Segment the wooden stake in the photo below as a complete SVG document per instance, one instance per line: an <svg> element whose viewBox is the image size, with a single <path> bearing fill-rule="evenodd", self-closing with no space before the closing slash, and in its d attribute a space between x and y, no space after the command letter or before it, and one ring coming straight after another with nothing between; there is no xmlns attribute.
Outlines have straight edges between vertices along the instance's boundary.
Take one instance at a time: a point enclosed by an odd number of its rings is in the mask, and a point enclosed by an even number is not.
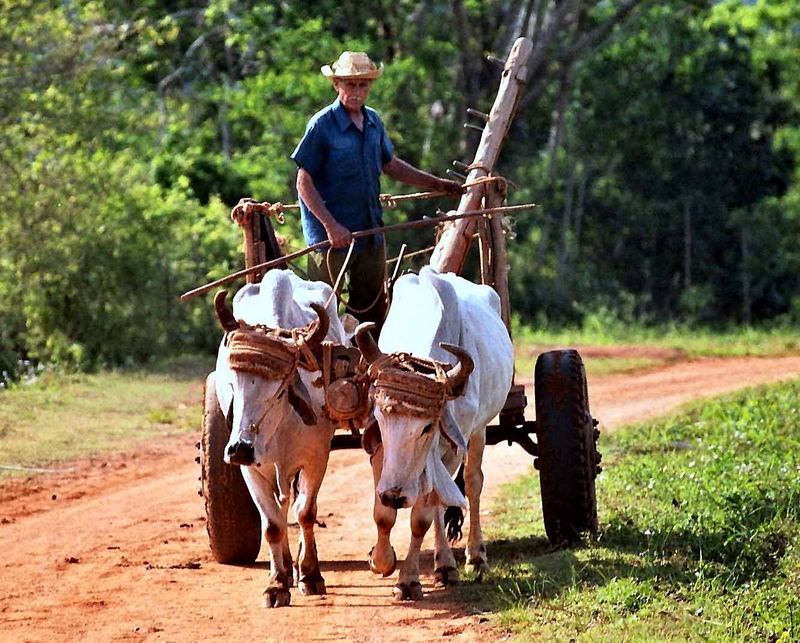
<svg viewBox="0 0 800 643"><path fill-rule="evenodd" d="M467 178L467 183L489 174L493 169L514 114L519 96L520 88L525 81L527 73L526 63L532 51L532 42L525 38L520 38L514 44L504 69L499 90L482 135L480 143ZM460 272L464 263L476 222L468 220L447 226L431 258L431 266L441 272ZM467 189L458 206L457 212L474 210L479 206L485 190L483 185L476 185Z"/></svg>
<svg viewBox="0 0 800 643"><path fill-rule="evenodd" d="M505 236L502 224L502 215L491 218L490 224L492 244L492 271L493 287L500 297L501 305L501 316L511 337L510 310L510 299L508 285L508 256ZM505 195L497 188L497 184L492 184L487 188L486 203L487 207L495 207L502 206L505 200Z"/></svg>

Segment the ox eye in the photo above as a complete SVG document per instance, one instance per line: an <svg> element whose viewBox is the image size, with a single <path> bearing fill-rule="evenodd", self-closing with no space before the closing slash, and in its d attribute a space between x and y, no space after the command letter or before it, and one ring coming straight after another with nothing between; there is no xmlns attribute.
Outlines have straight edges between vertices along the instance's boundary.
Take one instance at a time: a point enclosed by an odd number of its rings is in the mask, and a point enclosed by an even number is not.
<svg viewBox="0 0 800 643"><path fill-rule="evenodd" d="M423 435L424 435L430 432L432 428L432 424L430 423L426 425L425 426L420 434Z"/></svg>

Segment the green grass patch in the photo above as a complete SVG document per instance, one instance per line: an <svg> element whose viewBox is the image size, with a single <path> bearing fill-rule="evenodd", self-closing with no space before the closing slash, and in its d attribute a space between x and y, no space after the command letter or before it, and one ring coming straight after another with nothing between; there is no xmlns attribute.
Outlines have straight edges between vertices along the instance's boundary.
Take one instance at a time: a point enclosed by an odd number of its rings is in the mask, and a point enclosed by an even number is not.
<svg viewBox="0 0 800 643"><path fill-rule="evenodd" d="M673 358L668 355L643 356L639 357L627 355L621 356L611 356L587 354L580 350L588 376L594 377L619 373L628 373L646 370L672 362ZM516 345L515 350L515 365L518 376L532 378L536 360L541 353L553 348L553 346L537 345Z"/></svg>
<svg viewBox="0 0 800 643"><path fill-rule="evenodd" d="M697 327L678 324L647 325L631 322L622 322L610 314L597 313L588 316L580 327L534 328L514 324L514 339L518 352L524 352L526 347L635 346L675 350L692 357L713 356L761 356L799 353L800 349L796 325L776 325L771 327L737 326L726 328Z"/></svg>
<svg viewBox="0 0 800 643"><path fill-rule="evenodd" d="M197 431L201 417L201 392L205 377L213 368L213 357L183 357L158 364L146 370L124 370L91 374L71 375L46 372L34 383L17 385L0 392L0 465L12 467L45 467L74 458L127 449L151 437ZM13 469L0 469L0 476L21 472Z"/></svg>
<svg viewBox="0 0 800 643"><path fill-rule="evenodd" d="M792 641L800 639L800 383L794 382L723 398L659 423L634 427L601 440L605 470L597 480L601 530L597 540L582 548L552 552L544 538L538 479L534 474L506 488L487 529L492 577L482 584L464 584L459 590L463 599L483 610L496 612L497 623L521 640L716 640L729 641L752 640Z"/></svg>

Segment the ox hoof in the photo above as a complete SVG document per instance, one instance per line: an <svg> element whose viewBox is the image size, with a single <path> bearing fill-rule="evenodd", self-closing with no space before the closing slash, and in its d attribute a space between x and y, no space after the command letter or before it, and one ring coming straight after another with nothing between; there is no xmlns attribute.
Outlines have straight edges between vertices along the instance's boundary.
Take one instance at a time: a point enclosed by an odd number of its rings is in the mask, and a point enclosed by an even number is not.
<svg viewBox="0 0 800 643"><path fill-rule="evenodd" d="M435 587L445 587L457 584L459 581L459 574L457 568L450 566L445 566L435 569Z"/></svg>
<svg viewBox="0 0 800 643"><path fill-rule="evenodd" d="M409 583L398 583L393 587L392 594L394 599L398 601L415 601L422 600L424 596L421 583L417 581L414 581Z"/></svg>
<svg viewBox="0 0 800 643"><path fill-rule="evenodd" d="M484 577L488 575L490 570L489 566L485 559L477 558L479 559L471 559L467 561L467 565L474 573L478 582L482 581Z"/></svg>
<svg viewBox="0 0 800 643"><path fill-rule="evenodd" d="M391 555L391 562L388 564L380 564L374 560L373 555L375 548L373 547L369 553L368 561L370 570L375 574L379 574L385 577L392 575L396 569L397 565L397 557L394 548L390 547Z"/></svg>
<svg viewBox="0 0 800 643"><path fill-rule="evenodd" d="M290 603L290 592L288 588L269 587L264 591L265 603L265 607L268 608L287 607Z"/></svg>
<svg viewBox="0 0 800 643"><path fill-rule="evenodd" d="M302 595L326 595L326 588L324 580L321 575L314 576L306 575L298 580L298 587Z"/></svg>

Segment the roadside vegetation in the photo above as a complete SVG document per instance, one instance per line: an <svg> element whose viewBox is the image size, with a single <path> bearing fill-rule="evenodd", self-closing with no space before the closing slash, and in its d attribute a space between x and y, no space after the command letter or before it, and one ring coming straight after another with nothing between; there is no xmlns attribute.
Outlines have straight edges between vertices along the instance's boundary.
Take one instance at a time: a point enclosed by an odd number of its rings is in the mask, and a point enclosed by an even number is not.
<svg viewBox="0 0 800 643"><path fill-rule="evenodd" d="M201 415L202 389L205 376L213 367L213 359L207 356L173 359L153 366L148 370L121 370L89 374L67 374L50 371L41 372L35 380L0 392L0 481L4 476L26 474L80 457L92 456L107 452L129 449L155 436L173 435L198 430Z"/></svg>
<svg viewBox="0 0 800 643"><path fill-rule="evenodd" d="M619 372L628 372L655 367L681 359L709 357L774 356L800 353L796 327L788 322L757 326L732 326L720 328L707 325L690 325L686 323L651 325L631 320L623 320L606 308L585 316L583 324L570 326L548 324L526 325L515 323L512 330L516 353L517 372L524 377L530 377L537 357L541 352L556 347L572 347L581 351L589 376L596 376Z"/></svg>
<svg viewBox="0 0 800 643"><path fill-rule="evenodd" d="M213 356L208 354L163 360L144 368L124 368L87 374L70 372L63 369L26 366L24 380L15 383L0 376L0 476L30 473L29 468L47 468L57 462L132 447L154 436L196 430L200 421L200 398L205 375L213 369ZM624 325L618 322L595 328L586 327L560 331L543 330L537 331L517 325L514 329L517 374L523 380L531 376L537 355L557 345L581 348L589 377L654 368L685 357L787 354L796 351L795 341L787 329L740 329L718 334L681 327L662 328L661 333L632 324Z"/></svg>
<svg viewBox="0 0 800 643"><path fill-rule="evenodd" d="M496 613L496 623L520 640L750 640L793 641L800 639L800 383L795 382L725 397L651 425L635 426L601 439L605 470L596 481L601 530L596 540L581 548L552 552L544 537L537 476L532 475L507 488L488 527L494 574L487 583L462 585L459 596L479 609Z"/></svg>
<svg viewBox="0 0 800 643"><path fill-rule="evenodd" d="M682 0L581 3L486 0L263 2L37 2L5 2L0 13L0 78L0 122L0 378L22 380L28 363L83 370L139 364L183 352L213 351L218 335L210 298L178 305L178 294L241 268L241 234L228 215L241 196L293 203L296 167L289 157L311 116L334 99L330 83L318 70L345 50L365 50L386 69L368 98L386 124L399 157L441 175L454 159L471 164L481 134L463 126L468 106L489 113L498 87L500 71L485 55L505 58L515 37L526 33L537 43L524 90L496 170L510 180L509 203L536 202L536 209L514 218L509 250L511 307L527 324L542 328L541 320L605 328L601 307L636 323L753 324L800 318L800 130L797 119L800 102L800 4L786 0L690 2ZM443 199L408 203L386 210L386 223L419 218L453 206ZM431 230L388 237L390 257L406 242L410 252L431 245ZM303 245L299 217L291 212L277 231L293 250ZM479 262L473 252L463 274L475 279ZM396 194L401 186L386 180L381 190Z"/></svg>

